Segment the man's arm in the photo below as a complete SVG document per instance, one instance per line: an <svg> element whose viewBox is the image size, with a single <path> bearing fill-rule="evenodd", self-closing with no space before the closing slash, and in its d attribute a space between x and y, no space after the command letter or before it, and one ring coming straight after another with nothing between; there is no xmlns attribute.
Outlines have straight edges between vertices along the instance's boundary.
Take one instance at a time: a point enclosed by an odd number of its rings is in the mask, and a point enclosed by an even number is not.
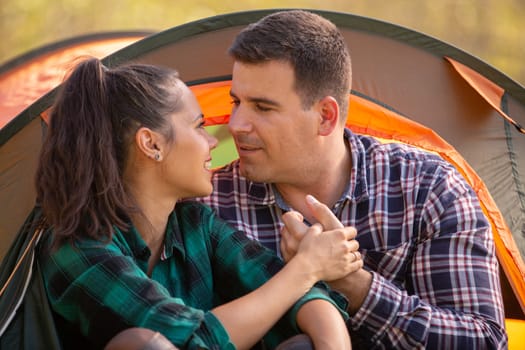
<svg viewBox="0 0 525 350"><path fill-rule="evenodd" d="M472 191L458 196L440 196L436 201L446 198L450 202L438 204L442 208L438 227L428 229L435 232L417 245L405 280L406 286L402 288L379 274L366 272L362 269L332 283L332 287L346 295L350 304L349 313L354 315L348 325L350 330L364 338L371 346L381 344L386 347L405 348L423 347L428 348L506 348L506 338L497 264L489 226L482 214L477 198ZM282 218L287 226L283 233L282 248L289 250L284 254L285 258L293 253L294 240L301 239L301 233L296 226L288 226L287 221L300 221L292 214L287 214ZM328 208L319 202L311 201L310 208L320 223L329 227L341 225ZM428 219L429 225L434 225L435 218ZM370 281L363 275L370 274Z"/></svg>

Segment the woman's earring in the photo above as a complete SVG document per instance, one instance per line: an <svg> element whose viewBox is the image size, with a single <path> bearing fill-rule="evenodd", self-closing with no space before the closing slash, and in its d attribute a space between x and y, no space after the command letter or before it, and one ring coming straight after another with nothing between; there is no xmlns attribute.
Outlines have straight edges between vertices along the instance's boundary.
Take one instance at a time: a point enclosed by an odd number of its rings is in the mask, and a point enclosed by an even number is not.
<svg viewBox="0 0 525 350"><path fill-rule="evenodd" d="M160 153L158 152L156 152L154 156L154 159L157 161L161 160L160 159Z"/></svg>

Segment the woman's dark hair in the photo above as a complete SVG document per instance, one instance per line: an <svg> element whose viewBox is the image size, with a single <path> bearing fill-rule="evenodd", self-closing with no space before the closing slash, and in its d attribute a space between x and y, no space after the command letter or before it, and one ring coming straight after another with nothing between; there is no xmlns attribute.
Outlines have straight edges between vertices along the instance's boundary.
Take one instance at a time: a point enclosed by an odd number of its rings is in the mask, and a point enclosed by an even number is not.
<svg viewBox="0 0 525 350"><path fill-rule="evenodd" d="M286 10L273 13L248 26L237 35L228 52L235 60L243 63L252 64L264 63L270 60L277 60L290 63L294 70L295 76L295 88L302 101L303 108L309 108L317 101L326 96L333 96L337 101L341 109L341 121L346 121L348 109L348 97L350 92L352 75L350 55L343 36L336 26L328 20L316 14L302 10Z"/></svg>
<svg viewBox="0 0 525 350"><path fill-rule="evenodd" d="M181 109L180 101L181 91L177 84L179 80L178 73L170 69L140 64L129 64L110 69L106 68L98 59L92 58L84 61L75 67L61 87L51 111L49 127L42 148L36 173L37 198L48 223L59 241L73 241L81 236L104 240L111 237L114 225L126 229L130 212L136 209L132 198L126 190L122 180L123 169L136 131L143 126L162 133L170 140L173 136L167 117Z"/></svg>

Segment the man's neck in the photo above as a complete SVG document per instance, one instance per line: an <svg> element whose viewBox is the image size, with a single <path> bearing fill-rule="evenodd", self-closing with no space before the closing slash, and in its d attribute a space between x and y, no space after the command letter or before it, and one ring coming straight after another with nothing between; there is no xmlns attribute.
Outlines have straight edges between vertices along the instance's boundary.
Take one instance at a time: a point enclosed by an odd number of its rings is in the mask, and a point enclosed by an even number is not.
<svg viewBox="0 0 525 350"><path fill-rule="evenodd" d="M285 203L293 209L300 212L309 222L315 222L309 213L306 201L306 195L311 194L321 202L332 208L342 196L348 185L350 178L350 172L352 164L350 148L345 140L346 146L340 157L336 157L331 161L324 162L318 167L319 171L317 176L308 178L301 182L297 182L293 184L276 183L275 186Z"/></svg>

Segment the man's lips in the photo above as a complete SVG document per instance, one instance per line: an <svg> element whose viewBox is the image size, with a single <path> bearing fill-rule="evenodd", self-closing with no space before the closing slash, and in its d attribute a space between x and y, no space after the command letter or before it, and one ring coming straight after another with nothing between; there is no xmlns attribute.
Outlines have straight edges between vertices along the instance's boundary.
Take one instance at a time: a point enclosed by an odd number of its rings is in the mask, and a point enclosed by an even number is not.
<svg viewBox="0 0 525 350"><path fill-rule="evenodd" d="M255 154L263 148L251 145L238 145L237 148L238 155L241 157L247 157Z"/></svg>
<svg viewBox="0 0 525 350"><path fill-rule="evenodd" d="M240 134L242 135L234 135L234 139L236 146L239 155L248 155L260 150L264 149L263 145L258 139L250 137L246 135Z"/></svg>
<svg viewBox="0 0 525 350"><path fill-rule="evenodd" d="M238 145L238 149L240 150L247 151L253 151L261 149L261 147L250 145Z"/></svg>

